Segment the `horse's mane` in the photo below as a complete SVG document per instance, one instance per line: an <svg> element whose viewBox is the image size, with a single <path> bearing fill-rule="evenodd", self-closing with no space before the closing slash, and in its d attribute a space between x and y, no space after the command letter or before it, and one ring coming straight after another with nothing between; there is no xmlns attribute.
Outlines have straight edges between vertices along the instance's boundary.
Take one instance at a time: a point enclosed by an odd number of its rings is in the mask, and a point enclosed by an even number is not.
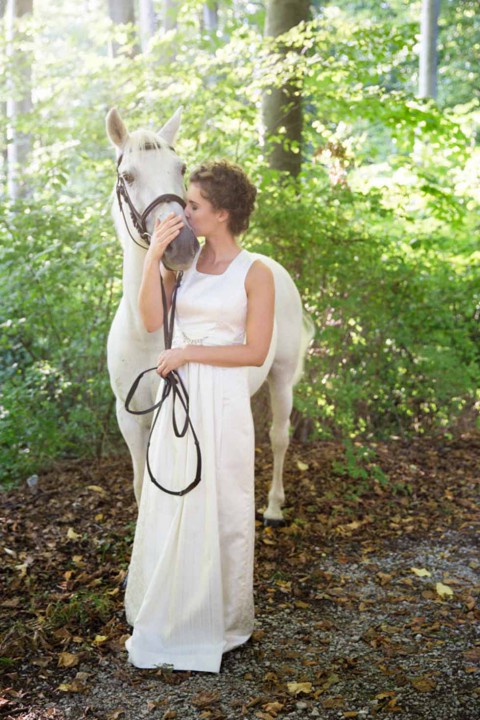
<svg viewBox="0 0 480 720"><path fill-rule="evenodd" d="M160 149L164 147L168 147L168 143L163 139L158 136L155 132L147 130L137 130L130 134L124 148L124 153L127 152L132 155L135 156L142 152L147 150Z"/></svg>

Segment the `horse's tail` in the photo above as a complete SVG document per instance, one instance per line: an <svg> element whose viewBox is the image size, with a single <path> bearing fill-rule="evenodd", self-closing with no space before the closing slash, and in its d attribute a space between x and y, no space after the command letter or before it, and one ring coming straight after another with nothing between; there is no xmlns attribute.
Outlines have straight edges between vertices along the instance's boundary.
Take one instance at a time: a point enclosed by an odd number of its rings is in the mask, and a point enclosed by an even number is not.
<svg viewBox="0 0 480 720"><path fill-rule="evenodd" d="M306 353L315 333L315 325L310 315L303 309L302 328L301 333L297 366L293 379L293 385L297 384L304 371L304 365Z"/></svg>

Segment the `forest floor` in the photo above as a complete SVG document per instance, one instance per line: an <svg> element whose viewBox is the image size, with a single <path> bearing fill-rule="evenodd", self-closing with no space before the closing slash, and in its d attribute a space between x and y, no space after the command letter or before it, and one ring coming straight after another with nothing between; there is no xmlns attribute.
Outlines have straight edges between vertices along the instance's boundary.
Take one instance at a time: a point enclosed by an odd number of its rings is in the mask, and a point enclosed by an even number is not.
<svg viewBox="0 0 480 720"><path fill-rule="evenodd" d="M96 463L66 462L40 477L36 488L23 487L0 494L2 572L0 642L3 688L0 694L0 717L18 720L173 720L207 720L299 718L401 718L405 720L478 720L480 704L478 615L479 574L477 497L480 471L480 436L472 435L453 440L377 443L371 456L358 447L347 455L340 443L291 444L285 472L287 526L273 529L257 523L255 580L256 630L248 644L226 655L219 675L158 670L139 671L128 664L123 645L129 629L123 616L123 585L136 518L127 457ZM270 449L262 444L257 450L257 505L264 503L271 471Z"/></svg>

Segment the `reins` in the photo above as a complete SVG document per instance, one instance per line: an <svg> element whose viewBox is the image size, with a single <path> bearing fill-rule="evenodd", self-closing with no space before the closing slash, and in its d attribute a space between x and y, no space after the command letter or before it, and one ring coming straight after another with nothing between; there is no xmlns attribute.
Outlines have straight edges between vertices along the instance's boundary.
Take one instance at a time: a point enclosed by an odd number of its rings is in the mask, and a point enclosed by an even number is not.
<svg viewBox="0 0 480 720"><path fill-rule="evenodd" d="M130 404L142 379L146 374L157 370L156 366L142 371L134 381L127 395L124 408L133 415L143 415L155 412L148 438L146 452L146 466L150 479L159 489L168 494L176 496L183 496L195 488L201 481L202 460L199 441L190 417L188 392L178 371L173 369L164 379L164 385L160 400L151 407L141 410L131 410ZM195 444L197 460L195 477L189 485L180 491L171 490L163 486L154 476L150 462L149 454L152 435L162 408L170 393L172 393L172 422L174 434L178 438L183 438L190 428ZM137 211L132 202L124 179L118 171L122 156L117 160L117 179L116 192L120 209L128 232L132 240L142 249L148 249L136 240L130 231L125 215L122 203L122 197L129 208L133 224L142 239L149 245L150 241L150 235L146 228L146 221L148 216L157 205L166 202L177 202L185 209L185 201L177 195L171 194L165 194L158 197L148 205L142 214ZM170 314L168 312L168 304L163 279L160 272L163 313L163 328L165 349L170 349L172 344L174 328L177 293L182 281L183 272L178 272L173 292ZM183 425L180 429L177 420L177 400L182 407L186 416Z"/></svg>

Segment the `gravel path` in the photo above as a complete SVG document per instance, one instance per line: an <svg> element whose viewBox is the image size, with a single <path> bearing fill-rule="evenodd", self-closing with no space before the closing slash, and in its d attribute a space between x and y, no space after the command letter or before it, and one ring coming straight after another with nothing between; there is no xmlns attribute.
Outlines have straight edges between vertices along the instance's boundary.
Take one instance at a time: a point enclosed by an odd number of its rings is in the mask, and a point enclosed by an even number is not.
<svg viewBox="0 0 480 720"><path fill-rule="evenodd" d="M122 460L89 467L79 464L57 469L40 481L40 491L33 497L27 487L0 495L2 540L6 556L0 603L6 619L0 627L0 658L5 660L0 716L6 720L238 720L385 718L397 716L403 720L480 720L479 568L477 495L480 440L477 436L436 448L424 441L403 446L377 446L377 457L389 478L387 486L374 479L356 483L331 471L342 452L337 444L293 445L286 470L287 492L292 503L287 509L288 526L272 530L257 522L255 582L256 600L256 630L250 642L225 656L220 675L174 672L168 668L140 671L127 663L124 642L128 629L124 619L121 585L128 562L135 512L130 500L129 466ZM257 474L259 505L266 492L272 465L267 452L259 449ZM62 611L70 613L61 624Z"/></svg>
<svg viewBox="0 0 480 720"><path fill-rule="evenodd" d="M108 720L146 718L153 720L180 720L256 718L263 720L274 718L369 718L397 716L405 720L479 720L480 690L478 686L479 626L467 619L460 623L453 617L457 611L463 613L462 600L445 603L431 594L432 581L441 581L448 577L456 593L478 586L478 555L474 537L467 533L452 532L420 542L404 539L361 561L340 562L319 552L311 568L331 575L339 588L325 597L320 586L316 588L314 602L302 608L302 603L260 603L253 640L225 657L220 675L137 670L128 665L124 654L109 655L93 665L84 663L67 673L62 683L77 683L81 692L58 692L53 700L42 701L42 682L37 683L37 701L45 711L16 717L31 720L41 717ZM420 578L412 573L411 567L429 569L432 577ZM46 697L50 695L48 682L43 689Z"/></svg>

